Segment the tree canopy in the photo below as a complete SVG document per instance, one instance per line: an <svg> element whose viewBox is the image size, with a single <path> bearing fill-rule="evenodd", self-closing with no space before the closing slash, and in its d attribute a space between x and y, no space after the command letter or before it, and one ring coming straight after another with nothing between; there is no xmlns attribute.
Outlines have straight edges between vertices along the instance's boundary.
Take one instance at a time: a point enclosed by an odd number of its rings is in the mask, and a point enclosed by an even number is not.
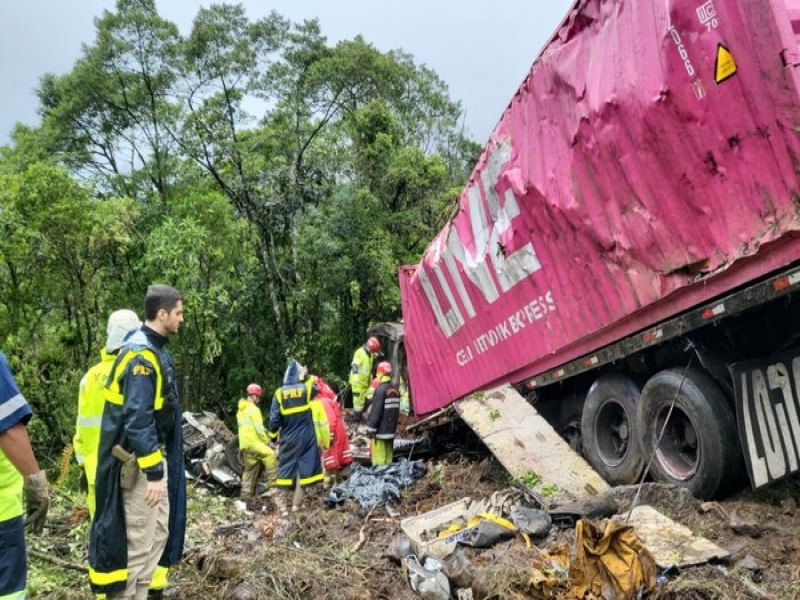
<svg viewBox="0 0 800 600"><path fill-rule="evenodd" d="M38 416L42 439L55 447L66 443L72 433L78 382L83 372L99 358L108 313L120 307L139 311L146 285L157 282L171 283L185 295L186 323L174 344L186 407L234 413L232 401L251 379L273 388L279 382L288 357L296 356L333 382L345 378L350 357L371 323L401 319L396 267L416 260L444 222L480 148L459 130L461 109L437 74L402 51L381 52L361 37L330 44L314 20L295 24L276 13L251 21L240 4L213 4L198 11L187 35L157 13L154 0L120 0L96 19L96 35L67 74L42 76L38 92L41 121L36 127L16 126L11 143L0 149L0 342Z"/></svg>

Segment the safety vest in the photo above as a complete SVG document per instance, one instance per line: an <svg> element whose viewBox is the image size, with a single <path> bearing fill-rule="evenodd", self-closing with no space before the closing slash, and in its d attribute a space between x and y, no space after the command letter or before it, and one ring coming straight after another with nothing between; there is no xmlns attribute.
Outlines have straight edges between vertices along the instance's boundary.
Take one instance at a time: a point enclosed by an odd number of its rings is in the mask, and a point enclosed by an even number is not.
<svg viewBox="0 0 800 600"><path fill-rule="evenodd" d="M22 497L23 485L23 477L10 461L7 458L4 453L0 450L0 522L5 521L20 516L24 513Z"/></svg>
<svg viewBox="0 0 800 600"><path fill-rule="evenodd" d="M268 453L269 449L267 445L268 440L264 426L262 413L256 404L245 399L240 399L238 405L237 418L237 422L239 437L239 448L244 451L251 451L256 454L261 455Z"/></svg>
<svg viewBox="0 0 800 600"><path fill-rule="evenodd" d="M370 376L374 358L366 349L363 345L355 351L351 366L351 372L349 376L349 382L353 393L358 395L363 394L370 388Z"/></svg>
<svg viewBox="0 0 800 600"><path fill-rule="evenodd" d="M113 367L116 356L108 353L103 349L101 353L101 361L90 368L80 381L75 435L73 439L73 446L78 464L83 466L90 484L94 484L97 462L97 451L99 444L105 398L104 390L106 381Z"/></svg>
<svg viewBox="0 0 800 600"><path fill-rule="evenodd" d="M330 445L330 429L326 411L321 401L317 399L310 401L316 437L318 446L323 450L327 450Z"/></svg>

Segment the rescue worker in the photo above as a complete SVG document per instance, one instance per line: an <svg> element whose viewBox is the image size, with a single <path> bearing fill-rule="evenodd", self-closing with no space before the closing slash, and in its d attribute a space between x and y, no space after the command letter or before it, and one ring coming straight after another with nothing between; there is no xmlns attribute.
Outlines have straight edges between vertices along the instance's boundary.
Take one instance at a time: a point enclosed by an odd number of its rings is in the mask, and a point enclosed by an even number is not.
<svg viewBox="0 0 800 600"><path fill-rule="evenodd" d="M353 461L352 453L349 442L340 405L333 390L321 378L317 378L316 383L318 390L316 398L324 408L327 419L329 431L329 448L322 453L323 467L327 475L343 469Z"/></svg>
<svg viewBox="0 0 800 600"><path fill-rule="evenodd" d="M15 382L5 355L0 351L0 600L24 600L26 593L27 566L24 533L24 525L29 525L35 531L41 531L45 522L49 501L49 497L45 473L40 470L32 449L26 427L32 415L31 409ZM26 504L23 510L23 490Z"/></svg>
<svg viewBox="0 0 800 600"><path fill-rule="evenodd" d="M177 333L183 321L183 301L178 291L167 285L153 285L148 288L144 302L145 323L126 339L114 363L106 385L106 400L101 429L96 480L96 510L90 533L89 572L91 588L96 594L106 593L108 598L145 598L157 565L166 568L178 563L182 555L186 512L185 480L181 424L181 412L173 359L166 349L169 336Z"/></svg>
<svg viewBox="0 0 800 600"><path fill-rule="evenodd" d="M121 309L110 314L107 324L107 334L105 346L101 351L101 361L90 368L81 380L79 386L77 419L73 445L77 462L82 468L82 478L87 491L87 502L90 518L93 518L95 507L95 476L97 465L97 449L99 444L100 430L105 400L104 395L105 385L118 352L123 343L123 338L132 330L139 327L141 323L133 310Z"/></svg>
<svg viewBox="0 0 800 600"><path fill-rule="evenodd" d="M279 439L278 466L278 474L274 486L289 491L293 490L292 511L297 511L301 507L304 494L303 487L321 482L324 478L317 439L318 435L312 403L317 391L312 378L307 378L305 368L293 358L286 369L282 386L276 390L270 410L268 426L268 433L272 439Z"/></svg>
<svg viewBox="0 0 800 600"><path fill-rule="evenodd" d="M366 397L370 387L372 369L375 358L381 347L378 338L373 336L368 338L364 345L360 346L354 353L351 365L351 371L349 375L349 379L353 400L353 406L352 421L355 426L359 425L365 408Z"/></svg>
<svg viewBox="0 0 800 600"><path fill-rule="evenodd" d="M263 467L266 474L268 488L273 483L277 473L277 461L275 453L268 444L269 440L266 434L262 414L258 406L262 395L262 389L260 385L251 382L246 389L247 397L238 401L237 422L239 438L239 446L243 461L244 469L240 497L249 498L253 496L259 476Z"/></svg>
<svg viewBox="0 0 800 600"><path fill-rule="evenodd" d="M371 439L371 461L373 466L390 464L393 459L393 443L399 418L400 398L400 393L397 387L391 381L392 366L390 362L385 361L378 364L376 372L380 383L375 390L373 401L370 410L366 431L367 436Z"/></svg>

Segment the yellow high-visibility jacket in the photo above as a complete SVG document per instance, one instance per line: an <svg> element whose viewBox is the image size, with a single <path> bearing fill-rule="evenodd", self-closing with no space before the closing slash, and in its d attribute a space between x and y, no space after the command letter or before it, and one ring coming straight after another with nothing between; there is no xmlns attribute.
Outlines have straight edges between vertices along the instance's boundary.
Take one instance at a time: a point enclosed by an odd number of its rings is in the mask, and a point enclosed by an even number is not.
<svg viewBox="0 0 800 600"><path fill-rule="evenodd" d="M318 445L322 450L327 450L330 445L330 430L326 412L324 407L320 401L315 399L310 402L316 437Z"/></svg>
<svg viewBox="0 0 800 600"><path fill-rule="evenodd" d="M237 422L239 437L239 446L240 450L254 454L258 456L263 456L272 452L268 445L268 438L265 429L262 414L258 406L254 403L245 399L240 399L238 405L237 418Z"/></svg>
<svg viewBox="0 0 800 600"><path fill-rule="evenodd" d="M371 380L370 377L374 359L374 356L367 351L363 344L354 353L351 365L351 371L349 375L349 384L354 395L361 395L367 392L370 387Z"/></svg>
<svg viewBox="0 0 800 600"><path fill-rule="evenodd" d="M84 468L89 486L94 486L98 460L97 455L105 400L104 393L105 385L113 366L116 356L101 349L101 361L90 368L82 378L79 385L78 406L75 434L73 440L73 445L77 462Z"/></svg>

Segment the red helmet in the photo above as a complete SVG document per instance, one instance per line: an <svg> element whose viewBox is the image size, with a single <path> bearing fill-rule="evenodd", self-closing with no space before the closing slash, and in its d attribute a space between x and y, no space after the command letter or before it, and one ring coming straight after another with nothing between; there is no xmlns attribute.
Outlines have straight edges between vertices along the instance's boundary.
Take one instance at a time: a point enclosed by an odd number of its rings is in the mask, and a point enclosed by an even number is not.
<svg viewBox="0 0 800 600"><path fill-rule="evenodd" d="M263 391L260 385L252 383L247 386L246 391L248 395L254 395L261 398Z"/></svg>
<svg viewBox="0 0 800 600"><path fill-rule="evenodd" d="M368 338L365 344L367 350L371 353L375 353L381 350L381 346L380 342L377 337L372 336Z"/></svg>
<svg viewBox="0 0 800 600"><path fill-rule="evenodd" d="M383 361L377 365L376 373L379 375L384 374L388 375L392 373L392 367L391 363L387 361Z"/></svg>

